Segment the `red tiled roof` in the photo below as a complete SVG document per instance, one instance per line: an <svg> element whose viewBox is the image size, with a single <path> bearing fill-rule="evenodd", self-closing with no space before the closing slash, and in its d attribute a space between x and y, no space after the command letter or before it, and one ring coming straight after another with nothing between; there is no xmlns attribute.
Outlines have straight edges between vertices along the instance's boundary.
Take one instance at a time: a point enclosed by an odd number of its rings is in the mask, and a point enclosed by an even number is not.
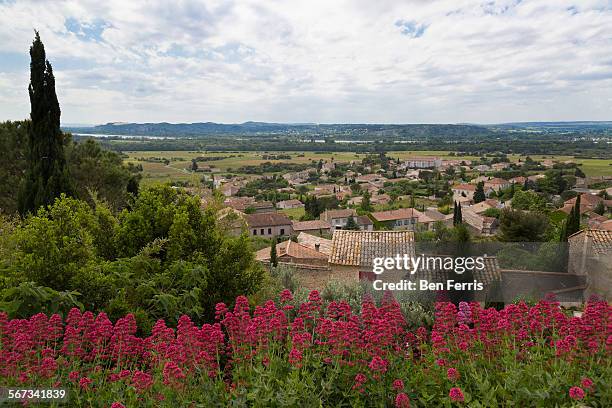
<svg viewBox="0 0 612 408"><path fill-rule="evenodd" d="M298 259L326 259L329 257L325 253L318 251L302 244L287 240L276 245L276 252L278 257L287 255L287 256ZM270 259L271 247L267 247L256 252L256 259L260 261Z"/></svg>

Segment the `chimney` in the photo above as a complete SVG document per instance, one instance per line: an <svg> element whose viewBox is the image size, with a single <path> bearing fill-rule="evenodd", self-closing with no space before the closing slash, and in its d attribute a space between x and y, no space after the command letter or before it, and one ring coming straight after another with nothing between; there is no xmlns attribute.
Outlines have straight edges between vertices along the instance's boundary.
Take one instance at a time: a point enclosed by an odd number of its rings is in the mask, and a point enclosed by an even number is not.
<svg viewBox="0 0 612 408"><path fill-rule="evenodd" d="M318 243L315 243L315 250L318 252L320 252L320 243L316 242Z"/></svg>

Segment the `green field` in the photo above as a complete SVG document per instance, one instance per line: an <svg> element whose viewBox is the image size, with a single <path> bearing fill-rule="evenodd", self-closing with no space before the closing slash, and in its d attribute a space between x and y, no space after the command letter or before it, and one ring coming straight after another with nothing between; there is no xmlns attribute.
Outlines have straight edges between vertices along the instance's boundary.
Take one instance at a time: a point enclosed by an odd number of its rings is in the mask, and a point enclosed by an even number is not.
<svg viewBox="0 0 612 408"><path fill-rule="evenodd" d="M360 160L367 155L348 152L229 152L165 151L125 151L129 158L125 161L143 165L144 174L143 184L163 183L170 181L191 181L197 183L205 175L210 176L210 173L190 173L186 169L190 164L192 159L199 156L221 156L226 158L219 160L199 163L200 166L208 165L219 170L214 174L237 173L238 167L251 165L255 166L270 160L263 159L263 155L284 153L291 155L291 160L283 160L277 161L305 164L311 163L314 165L320 160L328 161L332 159L337 162L349 162L353 160ZM593 176L612 175L612 160L594 159L575 159L571 156L531 156L535 160L551 159L563 161L573 160L580 164L586 175ZM449 156L450 151L395 151L388 153L389 157L404 159L421 156L435 156L460 160L470 160L479 158L475 156ZM138 158L152 158L155 157L171 160L169 165L153 162L139 161ZM516 161L524 156L514 155L509 155L510 160Z"/></svg>

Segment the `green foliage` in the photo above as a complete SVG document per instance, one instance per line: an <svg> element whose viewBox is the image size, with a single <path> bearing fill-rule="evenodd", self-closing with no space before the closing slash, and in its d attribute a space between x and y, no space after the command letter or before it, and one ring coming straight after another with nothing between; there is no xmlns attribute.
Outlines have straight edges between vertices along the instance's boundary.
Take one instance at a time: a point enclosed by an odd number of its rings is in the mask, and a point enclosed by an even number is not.
<svg viewBox="0 0 612 408"><path fill-rule="evenodd" d="M278 265L277 250L276 246L277 242L276 236L272 242L271 248L270 251L270 266L273 267L277 267Z"/></svg>
<svg viewBox="0 0 612 408"><path fill-rule="evenodd" d="M60 129L60 109L55 90L55 81L51 65L46 59L44 47L37 31L35 39L30 49L31 62L30 67L30 80L29 91L31 107L31 124L28 129L28 164L25 177L20 187L18 197L18 208L22 215L35 211L40 207L49 204L62 193L69 193L73 191L68 174L64 152L64 136Z"/></svg>
<svg viewBox="0 0 612 408"><path fill-rule="evenodd" d="M3 155L0 165L0 213L14 214L17 210L17 203L16 199L23 174L25 173L27 165L26 159L27 149L27 138L30 121L21 121L0 123L0 150Z"/></svg>
<svg viewBox="0 0 612 408"><path fill-rule="evenodd" d="M141 176L137 167L132 165L123 165L123 159L118 153L102 149L100 144L90 139L80 143L71 143L67 145L66 154L71 180L77 197L88 202L93 202L92 193L103 200L113 209L119 209L125 207L129 198L129 193L138 193L138 186Z"/></svg>
<svg viewBox="0 0 612 408"><path fill-rule="evenodd" d="M544 197L537 193L533 191L516 191L512 200L512 208L517 210L538 211L542 211L546 206L547 201Z"/></svg>
<svg viewBox="0 0 612 408"><path fill-rule="evenodd" d="M479 203L485 200L486 196L484 190L484 183L485 182L481 181L477 184L475 192L473 197L474 203Z"/></svg>
<svg viewBox="0 0 612 408"><path fill-rule="evenodd" d="M526 212L519 210L505 208L502 212L500 218L500 240L507 242L540 242L546 240L549 227L549 222L547 216L534 212Z"/></svg>
<svg viewBox="0 0 612 408"><path fill-rule="evenodd" d="M358 230L360 229L353 216L349 216L347 220L347 223L344 229L349 230Z"/></svg>
<svg viewBox="0 0 612 408"><path fill-rule="evenodd" d="M360 206L361 210L366 212L370 212L373 211L373 207L371 203L371 195L369 191L365 190L362 196L362 200Z"/></svg>
<svg viewBox="0 0 612 408"><path fill-rule="evenodd" d="M116 218L105 204L97 203L93 209L85 202L62 195L50 206L27 218L17 226L4 218L0 227L8 232L0 241L0 287L6 311L17 313L17 301L26 302L25 291L9 292L10 288L28 284L46 288L38 291L40 296L47 295L56 303L58 294L68 293L91 310L106 310L109 315L118 317L130 312L138 311L140 318L148 325L156 318L167 317L173 320L186 313L200 322L211 318L215 303L223 301L229 304L237 295L257 292L263 277L263 269L255 262L248 236L230 237L222 233L217 226L214 208L201 209L199 199L165 186L143 190L134 200L130 210L124 209Z"/></svg>

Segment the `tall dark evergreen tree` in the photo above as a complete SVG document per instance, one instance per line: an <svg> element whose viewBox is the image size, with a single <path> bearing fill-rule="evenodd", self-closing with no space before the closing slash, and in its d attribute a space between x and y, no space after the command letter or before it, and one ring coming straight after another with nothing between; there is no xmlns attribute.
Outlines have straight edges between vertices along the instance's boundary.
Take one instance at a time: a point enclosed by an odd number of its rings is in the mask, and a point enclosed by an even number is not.
<svg viewBox="0 0 612 408"><path fill-rule="evenodd" d="M30 212L35 212L39 207L52 203L54 199L64 193L70 194L72 190L70 185L64 152L64 136L60 129L60 109L55 89L55 81L51 64L46 59L45 51L38 32L36 32L34 41L30 49L31 56L29 93L31 105L31 123L28 134L29 153L27 170L18 195L18 204L20 213L24 215Z"/></svg>
<svg viewBox="0 0 612 408"><path fill-rule="evenodd" d="M453 224L455 227L463 222L462 217L462 212L461 207L455 200L454 205Z"/></svg>
<svg viewBox="0 0 612 408"><path fill-rule="evenodd" d="M275 237L272 242L270 253L270 266L273 267L277 267L278 265L277 251L276 247L277 241L276 237Z"/></svg>
<svg viewBox="0 0 612 408"><path fill-rule="evenodd" d="M482 181L477 184L475 192L473 197L474 203L479 203L485 201L486 197L484 190L484 181L483 183Z"/></svg>

